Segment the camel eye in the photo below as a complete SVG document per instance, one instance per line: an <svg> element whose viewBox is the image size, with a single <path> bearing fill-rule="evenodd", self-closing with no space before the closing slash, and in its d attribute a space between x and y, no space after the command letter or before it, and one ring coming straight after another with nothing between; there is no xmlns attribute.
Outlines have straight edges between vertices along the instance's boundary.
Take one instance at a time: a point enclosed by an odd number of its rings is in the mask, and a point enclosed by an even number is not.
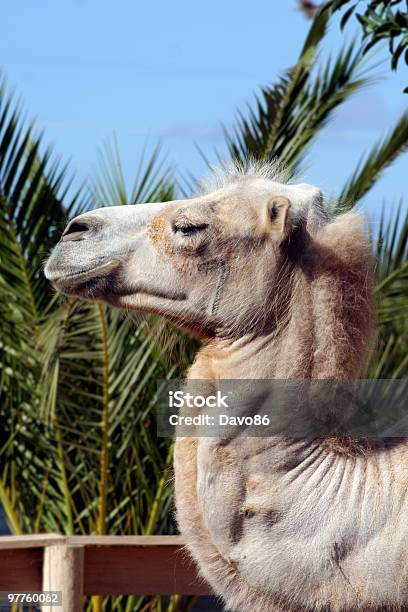
<svg viewBox="0 0 408 612"><path fill-rule="evenodd" d="M185 220L179 220L181 221L174 222L172 228L175 234L183 236L191 236L204 230L209 226L205 223L195 224Z"/></svg>

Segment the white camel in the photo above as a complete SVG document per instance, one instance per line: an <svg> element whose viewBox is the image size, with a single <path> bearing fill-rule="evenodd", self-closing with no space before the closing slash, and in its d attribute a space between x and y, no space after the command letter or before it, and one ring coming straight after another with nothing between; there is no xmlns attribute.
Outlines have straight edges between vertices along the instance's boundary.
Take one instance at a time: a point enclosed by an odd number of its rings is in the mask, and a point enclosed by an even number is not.
<svg viewBox="0 0 408 612"><path fill-rule="evenodd" d="M190 379L352 379L361 376L367 357L373 325L371 251L361 215L349 213L331 219L323 207L321 191L312 185L287 183L274 165L248 164L245 170L234 167L220 169L197 197L164 203L101 208L72 219L46 265L45 274L60 292L90 300L102 300L116 307L153 312L199 336L204 343L188 373ZM174 461L177 516L179 528L205 579L231 610L250 612L281 610L399 610L408 604L408 455L406 442L369 447L337 438L299 440L287 438L239 437L228 439L183 437L176 440Z"/></svg>

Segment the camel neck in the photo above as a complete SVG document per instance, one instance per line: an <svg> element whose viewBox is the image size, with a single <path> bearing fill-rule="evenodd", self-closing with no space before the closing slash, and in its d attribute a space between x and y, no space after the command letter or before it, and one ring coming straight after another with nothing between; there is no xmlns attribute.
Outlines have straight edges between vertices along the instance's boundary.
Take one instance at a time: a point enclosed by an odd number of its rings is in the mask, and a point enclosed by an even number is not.
<svg viewBox="0 0 408 612"><path fill-rule="evenodd" d="M213 340L203 347L197 356L189 372L189 379L269 379L306 378L310 376L310 363L303 357L310 353L311 331L305 321L296 323L292 320L287 327L278 334L274 333L257 337L247 336L232 340Z"/></svg>

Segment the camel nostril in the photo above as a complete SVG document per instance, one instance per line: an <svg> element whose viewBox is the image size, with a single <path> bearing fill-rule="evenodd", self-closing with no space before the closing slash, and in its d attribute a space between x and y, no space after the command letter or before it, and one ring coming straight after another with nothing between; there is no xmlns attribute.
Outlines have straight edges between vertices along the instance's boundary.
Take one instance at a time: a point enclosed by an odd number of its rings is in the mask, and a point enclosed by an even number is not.
<svg viewBox="0 0 408 612"><path fill-rule="evenodd" d="M66 241L80 239L85 232L89 231L90 225L84 222L72 221L67 227L62 236L62 240Z"/></svg>

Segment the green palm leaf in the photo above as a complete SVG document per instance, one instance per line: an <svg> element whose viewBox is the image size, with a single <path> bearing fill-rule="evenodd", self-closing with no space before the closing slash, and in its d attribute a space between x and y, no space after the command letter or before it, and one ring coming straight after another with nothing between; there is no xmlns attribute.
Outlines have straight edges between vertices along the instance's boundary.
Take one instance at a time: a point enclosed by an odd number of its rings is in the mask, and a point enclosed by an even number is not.
<svg viewBox="0 0 408 612"><path fill-rule="evenodd" d="M65 170L59 170L58 165L51 163L49 152L40 155L41 139L34 136L32 126L26 127L21 119L21 109L17 104L13 111L13 101L7 94L4 81L0 85L0 284L3 299L0 304L0 408L2 420L2 430L0 436L0 487L2 501L14 530L34 529L38 522L37 500L43 498L45 474L49 478L52 470L48 459L51 455L51 439L45 427L37 420L36 413L43 390L39 381L41 358L35 348L35 337L41 318L54 300L54 295L42 273L42 259L55 240L59 226L64 222L67 213L59 198L67 196L64 187ZM73 197L67 204L68 210L80 203ZM52 484L48 487L51 498L53 494Z"/></svg>
<svg viewBox="0 0 408 612"><path fill-rule="evenodd" d="M393 129L390 134L377 143L365 157L360 161L352 175L343 188L339 198L338 208L341 210L346 210L350 208L364 196L368 192L384 171L388 167L393 163L398 156L408 150L408 112L404 112Z"/></svg>
<svg viewBox="0 0 408 612"><path fill-rule="evenodd" d="M369 369L369 375L378 378L399 378L408 375L408 217L408 213L405 205L401 201L395 213L386 224L386 209L383 210L376 242L377 280L376 290L377 304L377 315L379 330L377 342L371 361Z"/></svg>
<svg viewBox="0 0 408 612"><path fill-rule="evenodd" d="M0 88L0 200L2 229L7 232L8 250L12 249L14 253L13 261L15 265L12 270L8 270L8 261L4 253L0 261L0 275L8 281L18 280L17 284L23 304L30 304L31 316L37 319L48 305L52 292L42 272L42 262L51 247L56 241L67 218L74 210L78 212L89 203L87 199L77 194L68 199L67 193L71 183L66 180L66 168L60 169L58 164L51 161L50 151L46 151L41 157L39 153L42 145L41 138L34 136L32 126L26 127L20 117L19 107L12 111L12 99L8 96L3 82Z"/></svg>
<svg viewBox="0 0 408 612"><path fill-rule="evenodd" d="M323 65L316 69L315 64L319 46L326 32L330 11L326 10L318 12L314 20L308 37L295 67L286 72L276 85L262 89L261 97L257 97L255 110L249 109L247 117L240 113L238 123L232 134L226 133L227 144L231 154L236 159L243 160L250 156L267 160L272 157L279 159L291 171L296 173L310 145L332 116L334 110L353 94L369 83L369 79L364 75L361 49L355 51L353 43L341 51L334 60L330 59Z"/></svg>
<svg viewBox="0 0 408 612"><path fill-rule="evenodd" d="M146 146L142 151L138 165L135 171L135 179L132 189L128 193L117 141L115 137L112 143L107 143L99 153L99 168L97 174L97 178L93 187L93 194L96 202L102 202L98 205L115 204L134 204L144 202L155 202L168 201L174 199L175 189L175 184L171 174L171 169L164 166L164 160L160 158L160 145L155 147L148 158L146 158Z"/></svg>

